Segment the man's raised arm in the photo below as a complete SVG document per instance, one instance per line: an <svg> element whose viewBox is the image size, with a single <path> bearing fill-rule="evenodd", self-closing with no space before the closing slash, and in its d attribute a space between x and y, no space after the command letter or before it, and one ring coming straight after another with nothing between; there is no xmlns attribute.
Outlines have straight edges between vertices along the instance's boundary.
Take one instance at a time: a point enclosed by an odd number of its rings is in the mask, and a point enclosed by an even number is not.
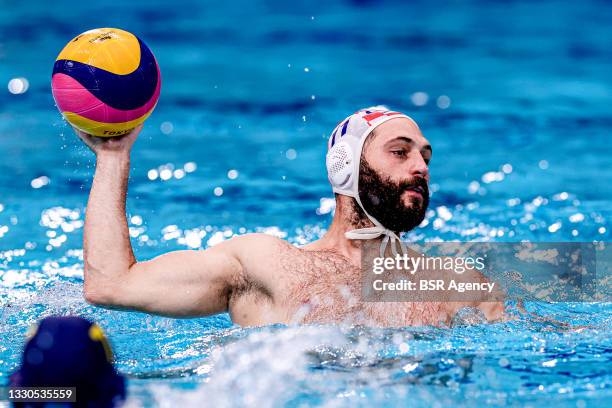
<svg viewBox="0 0 612 408"><path fill-rule="evenodd" d="M143 126L139 126L126 136L106 139L94 137L77 131L78 136L96 153L96 169L87 207L84 234L84 295L88 302L104 306L133 309L171 316L200 316L227 311L231 290L243 280L243 269L236 253L236 240L225 242L205 251L179 251L168 253L146 262L137 262L131 246L125 208L130 162L130 149Z"/></svg>

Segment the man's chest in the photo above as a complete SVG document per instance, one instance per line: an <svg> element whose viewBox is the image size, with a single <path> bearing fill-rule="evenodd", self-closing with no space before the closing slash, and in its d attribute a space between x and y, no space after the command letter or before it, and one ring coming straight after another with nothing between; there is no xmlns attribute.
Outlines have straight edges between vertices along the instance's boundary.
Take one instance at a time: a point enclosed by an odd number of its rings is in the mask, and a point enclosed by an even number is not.
<svg viewBox="0 0 612 408"><path fill-rule="evenodd" d="M350 263L344 258L332 253L308 252L299 258L283 262L283 268L293 267L293 269L283 270L283 275L290 277L286 283L284 302L293 323L345 323L351 325L357 324L381 326L402 326L420 324L437 324L448 321L449 317L444 304L437 302L365 302L363 293L361 270Z"/></svg>

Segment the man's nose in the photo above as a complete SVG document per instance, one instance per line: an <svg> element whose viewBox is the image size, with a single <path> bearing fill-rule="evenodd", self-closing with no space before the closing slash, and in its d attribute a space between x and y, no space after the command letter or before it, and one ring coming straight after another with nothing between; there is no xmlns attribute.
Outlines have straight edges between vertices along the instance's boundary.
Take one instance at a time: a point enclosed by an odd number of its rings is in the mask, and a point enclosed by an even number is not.
<svg viewBox="0 0 612 408"><path fill-rule="evenodd" d="M412 162L412 166L410 170L411 176L423 178L429 181L429 172L428 165L420 154L416 154Z"/></svg>

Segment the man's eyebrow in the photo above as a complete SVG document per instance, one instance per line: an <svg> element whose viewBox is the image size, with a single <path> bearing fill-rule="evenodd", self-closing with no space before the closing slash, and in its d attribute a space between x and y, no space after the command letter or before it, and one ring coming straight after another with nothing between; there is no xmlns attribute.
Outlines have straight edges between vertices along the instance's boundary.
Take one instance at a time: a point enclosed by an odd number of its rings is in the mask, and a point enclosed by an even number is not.
<svg viewBox="0 0 612 408"><path fill-rule="evenodd" d="M385 144L390 144L399 140L407 143L411 145L414 145L415 143L413 139L407 136L399 136L392 139ZM421 151L426 150L428 150L431 154L432 152L432 148L430 144L427 144L421 148Z"/></svg>

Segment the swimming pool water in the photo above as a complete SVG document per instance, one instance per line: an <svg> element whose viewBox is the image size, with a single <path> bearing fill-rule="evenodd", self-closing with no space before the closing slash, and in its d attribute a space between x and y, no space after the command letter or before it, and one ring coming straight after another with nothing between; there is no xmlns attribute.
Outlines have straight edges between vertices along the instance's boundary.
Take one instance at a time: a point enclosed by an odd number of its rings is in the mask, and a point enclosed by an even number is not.
<svg viewBox="0 0 612 408"><path fill-rule="evenodd" d="M338 121L360 107L381 103L412 114L433 146L431 202L425 223L406 237L411 240L574 241L610 241L612 92L611 7L604 1L487 2L315 1L301 4L264 0L235 3L186 1L168 2L134 1L121 7L60 1L52 8L38 1L7 4L0 13L0 384L17 365L26 327L48 314L77 313L98 321L112 340L119 369L129 376L130 404L166 406L386 406L508 405L603 406L612 404L612 307L608 304L528 304L530 311L589 328L574 331L523 316L509 323L448 328L373 329L325 327L281 327L243 329L232 325L227 315L199 319L177 320L105 310L87 305L82 298L82 226L94 160L62 121L50 94L50 75L55 56L69 39L91 27L114 26L130 30L145 40L158 59L163 78L162 98L134 147L128 204L130 230L137 257L143 260L170 250L205 247L242 232L265 231L301 245L322 236L331 218L333 202L324 167L326 137ZM27 78L28 91L16 95L7 90L10 79Z"/></svg>

